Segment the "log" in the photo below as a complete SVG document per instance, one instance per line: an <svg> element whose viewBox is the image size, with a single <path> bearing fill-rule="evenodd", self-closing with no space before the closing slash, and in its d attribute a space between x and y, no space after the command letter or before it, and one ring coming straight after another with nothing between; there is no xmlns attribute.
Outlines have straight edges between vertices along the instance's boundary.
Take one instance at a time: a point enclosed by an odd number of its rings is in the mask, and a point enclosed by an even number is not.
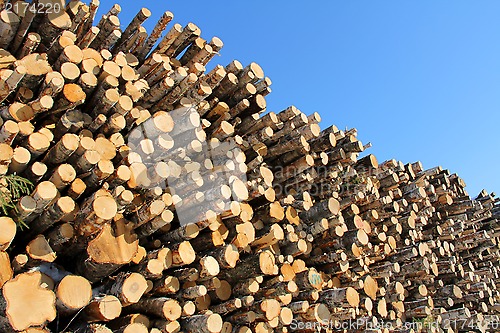
<svg viewBox="0 0 500 333"><path fill-rule="evenodd" d="M130 231L130 226L127 226L123 220L116 223L116 229L114 232L110 225L106 223L96 238L90 242L87 248L87 256L79 265L79 272L85 277L91 281L95 281L115 271L121 266L131 262L138 250L138 242Z"/></svg>
<svg viewBox="0 0 500 333"><path fill-rule="evenodd" d="M12 331L21 331L27 329L31 326L38 326L43 325L55 319L57 313L55 305L56 299L55 293L41 286L42 273L38 272L33 272L29 273L23 273L18 275L13 279L5 283L2 290L2 301L5 313L5 317L2 320L3 330L7 332Z"/></svg>
<svg viewBox="0 0 500 333"><path fill-rule="evenodd" d="M0 217L0 224L2 232L0 239L0 251L5 251L11 244L16 234L17 229L17 225L13 219L9 217Z"/></svg>
<svg viewBox="0 0 500 333"><path fill-rule="evenodd" d="M59 225L50 231L47 235L49 245L54 251L59 252L63 250L65 245L69 244L69 241L73 238L74 234L74 230L70 223L64 223Z"/></svg>
<svg viewBox="0 0 500 333"><path fill-rule="evenodd" d="M137 309L141 309L144 313L154 315L167 320L173 321L179 319L181 315L182 310L179 304L176 300L165 297L158 297L154 298L142 298L139 302L134 304L130 306L131 310Z"/></svg>
<svg viewBox="0 0 500 333"><path fill-rule="evenodd" d="M17 50L18 51L31 25L36 14L36 11L29 10L25 10L24 16L22 18L13 41L12 40L11 49L15 54ZM18 56L18 58L23 58L20 56Z"/></svg>
<svg viewBox="0 0 500 333"><path fill-rule="evenodd" d="M73 199L69 197L61 197L46 209L36 220L30 223L30 230L29 234L33 236L33 233L42 233L58 222L69 216L73 213L76 207L75 203Z"/></svg>
<svg viewBox="0 0 500 333"><path fill-rule="evenodd" d="M14 38L20 23L20 19L18 15L16 15L13 11L9 11L4 9L0 13L0 28L2 32L0 39L0 47L4 49L8 49L7 48Z"/></svg>
<svg viewBox="0 0 500 333"><path fill-rule="evenodd" d="M23 58L31 53L36 50L39 45L41 41L41 38L39 34L32 32L28 33L28 34L24 43L18 50L17 53L17 57L19 58Z"/></svg>
<svg viewBox="0 0 500 333"><path fill-rule="evenodd" d="M78 85L73 83L68 83L70 84L65 84L62 90L62 97L60 94L60 99L56 102L51 112L54 113L58 113L69 110L73 109L82 104L86 100L86 95L82 88Z"/></svg>
<svg viewBox="0 0 500 333"><path fill-rule="evenodd" d="M147 283L145 278L141 274L135 273L128 273L119 275L113 283L109 290L109 294L116 296L120 301L123 306L127 306L138 302L147 289Z"/></svg>
<svg viewBox="0 0 500 333"><path fill-rule="evenodd" d="M118 48L129 40L133 34L134 33L136 32L138 27L151 15L151 12L146 8L142 8L136 15L131 22L124 31L122 35L120 40L114 48Z"/></svg>
<svg viewBox="0 0 500 333"><path fill-rule="evenodd" d="M94 298L85 309L85 315L89 322L104 321L110 321L119 317L122 310L122 306L119 300L114 296L110 295L107 295Z"/></svg>
<svg viewBox="0 0 500 333"><path fill-rule="evenodd" d="M63 31L71 28L71 19L67 13L58 13L54 12L48 14L42 21L38 29L42 38L42 44L48 48L59 34Z"/></svg>
<svg viewBox="0 0 500 333"><path fill-rule="evenodd" d="M222 328L222 324L223 324L221 316L217 314L212 314L208 315L202 315L192 316L183 320L182 319L182 324L189 330L194 330L206 333L211 333L220 332Z"/></svg>
<svg viewBox="0 0 500 333"><path fill-rule="evenodd" d="M92 296L92 290L89 281L80 276L72 275L66 275L58 284L55 291L57 299L56 305L58 310L63 314L69 314L74 313L83 308L90 303Z"/></svg>
<svg viewBox="0 0 500 333"><path fill-rule="evenodd" d="M27 73L29 73L28 68L22 64L18 64L11 73L9 72L8 76L2 79L2 84L0 92L0 101L4 101L17 87L18 85L23 79Z"/></svg>

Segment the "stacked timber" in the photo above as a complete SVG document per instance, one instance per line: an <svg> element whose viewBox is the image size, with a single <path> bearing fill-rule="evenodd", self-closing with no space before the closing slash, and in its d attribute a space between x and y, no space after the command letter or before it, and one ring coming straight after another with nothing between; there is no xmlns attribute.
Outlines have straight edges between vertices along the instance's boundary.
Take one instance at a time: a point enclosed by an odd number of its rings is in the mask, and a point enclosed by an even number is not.
<svg viewBox="0 0 500 333"><path fill-rule="evenodd" d="M6 176L18 175L31 181L34 188L0 216L0 326L2 332L161 332L244 333L336 331L353 332L498 332L500 304L499 275L500 204L494 194L483 191L474 200L467 194L463 179L440 167L424 170L421 163L381 162L365 152L371 145L360 142L356 129L341 130L334 126L321 130L319 114L306 115L293 105L277 113L266 109L266 97L271 91L271 81L256 62L245 65L235 60L225 66L208 64L224 46L220 38L203 39L199 26L172 24L173 14L165 11L150 34L142 25L152 14L144 7L122 31L119 16L122 8L115 4L102 18L94 19L100 1L70 1L61 12L37 12L23 0L0 2L0 171L2 192L12 196Z"/></svg>

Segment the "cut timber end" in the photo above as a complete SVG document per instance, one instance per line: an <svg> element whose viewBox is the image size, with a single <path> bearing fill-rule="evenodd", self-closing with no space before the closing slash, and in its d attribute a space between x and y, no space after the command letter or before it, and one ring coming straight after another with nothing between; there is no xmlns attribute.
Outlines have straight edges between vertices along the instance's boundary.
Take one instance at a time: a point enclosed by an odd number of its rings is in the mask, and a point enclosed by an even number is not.
<svg viewBox="0 0 500 333"><path fill-rule="evenodd" d="M47 241L43 235L39 235L27 245L26 250L30 257L36 260L40 260L44 262L53 262L56 258L56 253L52 249Z"/></svg>
<svg viewBox="0 0 500 333"><path fill-rule="evenodd" d="M127 273L119 276L116 280L112 287L110 292L114 295L119 298L123 305L127 305L137 303L146 291L148 287L147 280L141 274L137 273Z"/></svg>
<svg viewBox="0 0 500 333"><path fill-rule="evenodd" d="M122 305L117 297L109 295L101 297L96 297L85 309L86 314L91 321L109 321L119 317L122 310Z"/></svg>
<svg viewBox="0 0 500 333"><path fill-rule="evenodd" d="M87 251L88 254L91 259L98 263L123 264L129 263L134 257L138 250L138 241L135 236L131 232L131 227L127 225L122 221L116 221L115 231L112 230L112 226L109 224L104 225L103 229L95 239L90 242Z"/></svg>
<svg viewBox="0 0 500 333"><path fill-rule="evenodd" d="M375 300L379 288L376 280L371 277L372 276L367 276L364 281L364 285L363 288L366 294L373 300Z"/></svg>
<svg viewBox="0 0 500 333"><path fill-rule="evenodd" d="M354 288L348 287L346 293L346 298L348 302L352 307L356 307L358 306L360 301L359 294Z"/></svg>
<svg viewBox="0 0 500 333"><path fill-rule="evenodd" d="M13 272L9 256L6 252L0 251L0 290L3 286L3 285L13 277Z"/></svg>
<svg viewBox="0 0 500 333"><path fill-rule="evenodd" d="M274 255L271 251L265 250L259 254L259 263L260 269L263 274L270 275L274 275L276 270L275 259Z"/></svg>
<svg viewBox="0 0 500 333"><path fill-rule="evenodd" d="M105 196L101 196L103 197L96 198L93 204L93 209L96 214L100 219L105 220L111 220L116 214L117 210L117 206L115 201L113 198Z"/></svg>
<svg viewBox="0 0 500 333"><path fill-rule="evenodd" d="M17 226L13 219L9 217L0 217L0 250L2 251L7 249L10 245L14 238L16 234L17 228Z"/></svg>
<svg viewBox="0 0 500 333"><path fill-rule="evenodd" d="M57 287L56 291L57 301L57 305L61 307L66 311L74 312L86 306L90 302L92 295L92 290L90 282L86 279L80 276L72 275L68 275L62 279Z"/></svg>
<svg viewBox="0 0 500 333"><path fill-rule="evenodd" d="M223 322L221 316L218 314L206 314L202 315L197 315L185 318L183 321L183 323L186 327L188 331L196 332L209 333L216 333L221 331Z"/></svg>
<svg viewBox="0 0 500 333"><path fill-rule="evenodd" d="M196 254L193 248L189 242L187 241L182 241L178 246L177 250L173 252L173 264L176 265L182 265L191 264L196 258Z"/></svg>
<svg viewBox="0 0 500 333"><path fill-rule="evenodd" d="M51 290L41 287L41 280L42 274L39 272L33 272L31 273L24 273L17 275L14 279L7 282L3 288L3 296L7 302L6 314L11 326L15 329L20 331L28 328L31 326L40 326L55 319L56 315L55 303L56 299L55 295Z"/></svg>
<svg viewBox="0 0 500 333"><path fill-rule="evenodd" d="M75 84L65 84L63 88L63 93L65 97L68 101L72 103L76 103L85 100L86 96L85 92L82 89L79 85Z"/></svg>

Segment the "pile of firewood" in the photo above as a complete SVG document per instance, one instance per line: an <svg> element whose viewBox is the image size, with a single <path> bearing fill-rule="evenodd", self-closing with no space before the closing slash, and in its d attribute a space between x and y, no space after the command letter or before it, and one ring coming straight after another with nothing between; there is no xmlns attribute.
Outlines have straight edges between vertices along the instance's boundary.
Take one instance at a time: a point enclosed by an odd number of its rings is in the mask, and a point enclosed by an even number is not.
<svg viewBox="0 0 500 333"><path fill-rule="evenodd" d="M174 15L166 11L149 35L142 25L151 13L144 7L122 32L119 17L121 7L115 4L104 17L94 20L99 2L70 1L62 12L29 9L28 1L0 1L0 176L18 175L34 184L29 194L22 196L0 218L0 332L161 332L244 333L336 331L355 332L497 332L500 321L499 266L500 206L494 194L483 192L474 200L468 196L462 179L439 167L424 171L420 163L404 164L393 159L380 164L373 155L362 154L371 144L362 145L355 129L343 131L334 126L321 130L317 113L308 116L292 106L276 114L265 109L271 81L256 63L244 66L238 61L206 71L207 64L224 47L220 38L204 39L195 23L169 25ZM200 174L219 175L200 147L204 145L217 146L227 142L240 150L227 152L226 170L239 170L245 177L230 177L227 185L204 187ZM192 223L181 223L180 207L197 208L208 200L222 203L219 210L192 215ZM167 185L172 176L191 179L182 197ZM175 147L188 127L194 135L187 145ZM179 164L170 159L172 149L190 163ZM6 179L0 179L2 192L12 191ZM146 129L155 133L153 140L139 135ZM173 118L174 110L191 110Z"/></svg>

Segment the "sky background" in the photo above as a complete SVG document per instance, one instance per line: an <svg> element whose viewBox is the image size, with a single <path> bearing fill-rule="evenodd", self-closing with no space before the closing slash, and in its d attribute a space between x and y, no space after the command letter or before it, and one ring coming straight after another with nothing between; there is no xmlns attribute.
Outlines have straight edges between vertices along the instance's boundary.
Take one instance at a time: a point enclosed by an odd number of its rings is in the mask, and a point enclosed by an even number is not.
<svg viewBox="0 0 500 333"><path fill-rule="evenodd" d="M426 169L440 165L463 178L472 197L482 189L500 191L498 172L500 164L500 34L500 1L440 1L430 0L408 1L395 0L363 1L241 1L185 1L179 0L157 1L101 0L98 18L115 3L122 5L121 22L124 28L142 6L154 12L144 25L149 32L163 12L168 10L174 13L174 22L184 25L191 21L199 26L205 40L217 35L225 44L220 56L213 58L208 69L217 64L226 65L235 58L245 65L253 61L259 63L273 82L271 94L266 97L269 110L277 112L293 104L306 114L317 112L322 116L322 129L335 123L340 129L356 127L363 143L371 142L374 146L366 152L375 154L380 162L392 158L407 162L421 161Z"/></svg>

